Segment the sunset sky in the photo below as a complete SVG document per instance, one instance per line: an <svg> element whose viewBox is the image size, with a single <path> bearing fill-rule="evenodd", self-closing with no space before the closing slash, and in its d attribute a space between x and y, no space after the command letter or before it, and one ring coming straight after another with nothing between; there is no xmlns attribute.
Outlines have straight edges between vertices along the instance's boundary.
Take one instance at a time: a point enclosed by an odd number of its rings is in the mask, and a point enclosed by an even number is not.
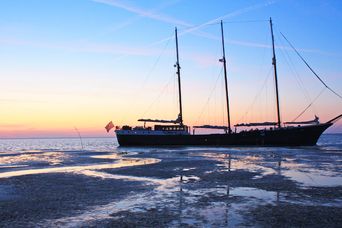
<svg viewBox="0 0 342 228"><path fill-rule="evenodd" d="M282 121L291 121L315 99L314 105L298 120L313 119L315 114L324 122L342 113L342 100L323 86L300 60L279 33L287 37L324 81L334 90L342 95L342 1L316 0L276 0L272 1L256 0L217 0L209 1L187 0L145 1L101 0L0 0L0 138L31 137L77 137L76 127L83 136L109 136L114 133L106 134L104 127L111 119L115 125L138 125L137 118L176 119L178 114L178 100L175 67L175 52L174 27L178 26L183 99L184 119L186 125L211 124L226 124L222 68L218 60L222 57L219 20L224 21L229 91L231 106L231 118L233 123L256 121L276 121L276 116L272 64L271 39L268 19L272 17L274 25ZM327 132L342 132L342 120Z"/></svg>

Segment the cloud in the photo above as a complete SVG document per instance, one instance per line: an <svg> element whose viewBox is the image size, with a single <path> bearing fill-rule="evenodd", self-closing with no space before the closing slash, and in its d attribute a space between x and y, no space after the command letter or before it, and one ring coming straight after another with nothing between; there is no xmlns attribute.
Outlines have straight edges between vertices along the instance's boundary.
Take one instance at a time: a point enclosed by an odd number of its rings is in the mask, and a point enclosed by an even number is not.
<svg viewBox="0 0 342 228"><path fill-rule="evenodd" d="M112 6L118 8L123 9L129 12L134 13L142 17L144 17L164 22L175 25L190 26L192 25L184 21L162 14L156 12L156 10L149 10L137 7L122 1L118 0L92 0L95 2L104 4Z"/></svg>

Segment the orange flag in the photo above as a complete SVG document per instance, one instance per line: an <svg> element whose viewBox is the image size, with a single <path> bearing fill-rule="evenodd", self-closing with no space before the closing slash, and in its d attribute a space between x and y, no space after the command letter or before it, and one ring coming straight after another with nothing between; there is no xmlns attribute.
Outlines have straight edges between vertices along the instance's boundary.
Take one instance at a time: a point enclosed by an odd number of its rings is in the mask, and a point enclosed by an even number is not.
<svg viewBox="0 0 342 228"><path fill-rule="evenodd" d="M108 133L113 127L114 129L114 125L111 120L105 127L105 128L107 132Z"/></svg>

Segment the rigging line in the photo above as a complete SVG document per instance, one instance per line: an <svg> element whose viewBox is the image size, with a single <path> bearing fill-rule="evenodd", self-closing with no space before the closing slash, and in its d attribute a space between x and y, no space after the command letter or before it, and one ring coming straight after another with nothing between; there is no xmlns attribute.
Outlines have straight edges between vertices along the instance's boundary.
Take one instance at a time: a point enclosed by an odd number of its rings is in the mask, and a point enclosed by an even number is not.
<svg viewBox="0 0 342 228"><path fill-rule="evenodd" d="M220 103L219 101L221 107L222 123L221 121L222 125L227 126L228 122L227 124L227 118L225 116L226 112L225 111L225 92L224 83L224 79L225 78L221 77L221 85L220 90L221 88L220 95Z"/></svg>
<svg viewBox="0 0 342 228"><path fill-rule="evenodd" d="M241 20L239 21L223 21L223 24L227 24L238 23L250 23L263 22L270 21L268 20ZM220 22L212 22L214 23L209 23L205 25L207 26L216 25L222 23Z"/></svg>
<svg viewBox="0 0 342 228"><path fill-rule="evenodd" d="M81 135L79 131L75 126L74 128L78 135L80 140L82 150L84 150L83 141Z"/></svg>
<svg viewBox="0 0 342 228"><path fill-rule="evenodd" d="M257 93L252 102L247 109L244 114L239 120L238 122L240 122L244 117L245 119L247 115L250 111L250 109L252 109L258 97L260 96L262 91L267 83L268 80L271 74L270 74L272 70L272 68L271 66L263 83L263 84L260 89Z"/></svg>
<svg viewBox="0 0 342 228"><path fill-rule="evenodd" d="M270 113L270 111L268 109L269 105L268 107L268 87L266 82L265 89L265 95L266 99L265 106L265 116L267 120L268 118L268 113Z"/></svg>
<svg viewBox="0 0 342 228"><path fill-rule="evenodd" d="M310 66L306 61L295 48L290 42L283 34L283 33L280 32L281 34L284 38L294 50L296 53L301 59L310 70L319 80L324 86L340 98L342 99L342 96L329 87L318 75Z"/></svg>
<svg viewBox="0 0 342 228"><path fill-rule="evenodd" d="M298 72L296 71L294 63L292 61L288 52L284 51L281 49L280 48L280 53L281 53L290 70L291 70L293 75L296 80L298 85L299 85L299 89L301 89L302 90L307 103L312 103L312 100L310 95L308 91L305 87L303 82ZM312 111L314 115L315 113L316 115L316 110L314 106L315 105L312 105L313 109ZM281 40L280 39L280 43L284 46Z"/></svg>
<svg viewBox="0 0 342 228"><path fill-rule="evenodd" d="M263 22L267 22L270 20L266 19L268 20L248 20L232 21L223 21L223 24L241 23L250 23ZM200 26L202 25L194 25L192 26L184 26L184 29L180 29L179 31L183 32L181 31L187 32L187 30L199 27ZM220 21L214 21L216 22L209 23L205 23L205 25L203 27L214 25L217 25L221 23Z"/></svg>
<svg viewBox="0 0 342 228"><path fill-rule="evenodd" d="M177 107L179 101L178 98L178 90L177 92L178 86L178 77L174 77L173 81L172 79L173 84L172 97L173 100L172 101L174 106Z"/></svg>
<svg viewBox="0 0 342 228"><path fill-rule="evenodd" d="M165 45L161 51L161 52L152 66L145 76L140 88L141 89L137 89L135 93L134 92L135 97L139 97L146 84L146 83L151 76L153 71L154 71L156 67L159 62L161 57L164 53L167 47L170 42L171 39L168 39ZM136 105L137 100L132 104L135 105ZM122 117L121 122L123 122L123 118ZM133 105L131 104L127 104L131 106Z"/></svg>
<svg viewBox="0 0 342 228"><path fill-rule="evenodd" d="M143 89L146 83L150 77L152 73L156 67L159 62L161 57L164 53L167 47L170 42L171 39L168 39L166 43L161 52L154 63L149 71L146 75L144 79L142 84L141 89Z"/></svg>
<svg viewBox="0 0 342 228"><path fill-rule="evenodd" d="M294 122L306 112L312 105L323 93L327 87L324 87L321 91L309 105L298 115L296 115L298 116L291 121L292 122Z"/></svg>
<svg viewBox="0 0 342 228"><path fill-rule="evenodd" d="M164 86L160 93L159 93L157 97L148 107L144 112L142 116L146 116L145 115L151 108L160 98L165 92L167 88L170 84L175 75L175 72L172 76Z"/></svg>
<svg viewBox="0 0 342 228"><path fill-rule="evenodd" d="M217 86L218 83L217 83L219 79L222 74L223 70L223 68L221 68L221 70L216 79L215 82L214 86L211 91L207 99L207 100L202 109L199 116L198 116L197 123L199 122L198 120L201 118L204 112L207 105L208 105L212 95Z"/></svg>
<svg viewBox="0 0 342 228"><path fill-rule="evenodd" d="M224 24L229 23L248 23L263 22L268 22L269 20L270 19L265 20L259 19L261 20L247 20L233 21L223 21Z"/></svg>
<svg viewBox="0 0 342 228"><path fill-rule="evenodd" d="M281 49L280 48L280 53L282 54L284 58L286 63L288 64L290 69L295 76L298 76L294 79L296 79L299 85L304 92L304 94L310 103L312 100L307 90L304 86L304 84L300 77L300 76L296 69L294 64L291 59L289 54L287 53L289 52L284 51ZM284 46L281 39L279 40L283 47Z"/></svg>

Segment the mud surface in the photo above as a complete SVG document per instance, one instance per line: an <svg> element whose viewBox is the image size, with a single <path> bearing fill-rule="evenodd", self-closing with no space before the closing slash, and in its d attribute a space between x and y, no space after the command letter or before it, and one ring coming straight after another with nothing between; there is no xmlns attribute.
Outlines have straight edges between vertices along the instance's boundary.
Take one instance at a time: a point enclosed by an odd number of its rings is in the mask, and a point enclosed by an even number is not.
<svg viewBox="0 0 342 228"><path fill-rule="evenodd" d="M20 153L4 152L0 154L1 167L0 172L0 227L47 227L56 226L79 227L83 226L114 227L241 227L249 226L258 227L342 227L342 152L339 147L325 146L319 146L308 148L133 148L118 148L114 151L45 151L25 151Z"/></svg>

